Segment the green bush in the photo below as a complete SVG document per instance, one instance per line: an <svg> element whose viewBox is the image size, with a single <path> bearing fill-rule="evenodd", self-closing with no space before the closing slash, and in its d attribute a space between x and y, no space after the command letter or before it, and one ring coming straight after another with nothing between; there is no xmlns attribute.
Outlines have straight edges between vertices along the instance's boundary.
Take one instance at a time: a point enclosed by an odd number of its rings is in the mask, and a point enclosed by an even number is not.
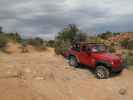
<svg viewBox="0 0 133 100"><path fill-rule="evenodd" d="M122 34L118 32L114 32L112 33L114 37L115 36Z"/></svg>
<svg viewBox="0 0 133 100"><path fill-rule="evenodd" d="M1 48L5 47L8 41L8 39L4 34L0 34L0 48Z"/></svg>
<svg viewBox="0 0 133 100"><path fill-rule="evenodd" d="M54 49L55 47L55 52L58 54L62 54L69 49L69 48L73 43L86 41L87 37L85 33L83 33L78 29L76 25L71 24L69 25L65 28L64 27L63 31L59 32L55 40L55 44Z"/></svg>
<svg viewBox="0 0 133 100"><path fill-rule="evenodd" d="M123 39L125 40L120 41L120 45L125 48L127 48L128 43L128 39Z"/></svg>
<svg viewBox="0 0 133 100"><path fill-rule="evenodd" d="M33 45L31 46L35 47L36 50L41 51L46 50L46 43L43 41L44 40L38 37L36 38L26 39L28 40L24 41L25 46L26 45Z"/></svg>
<svg viewBox="0 0 133 100"><path fill-rule="evenodd" d="M36 38L28 39L27 42L28 40L28 44L33 46L38 47L42 46L44 42L42 41L44 40L38 37Z"/></svg>
<svg viewBox="0 0 133 100"><path fill-rule="evenodd" d="M21 42L21 38L19 34L17 33L0 33L0 46L4 45L8 42L10 41L17 42Z"/></svg>
<svg viewBox="0 0 133 100"><path fill-rule="evenodd" d="M63 56L63 53L67 51L71 45L70 41L57 40L55 43L55 47L54 45L56 54L62 54Z"/></svg>
<svg viewBox="0 0 133 100"><path fill-rule="evenodd" d="M128 49L133 49L133 39L130 39L128 42Z"/></svg>
<svg viewBox="0 0 133 100"><path fill-rule="evenodd" d="M52 47L54 47L55 43L55 41L54 40L51 40L47 41L47 46Z"/></svg>
<svg viewBox="0 0 133 100"><path fill-rule="evenodd" d="M116 50L113 46L109 46L108 48L109 52L114 53L116 52Z"/></svg>
<svg viewBox="0 0 133 100"><path fill-rule="evenodd" d="M113 33L109 31L106 32L99 35L97 36L99 37L106 40L107 38L108 40L108 38L113 36Z"/></svg>
<svg viewBox="0 0 133 100"><path fill-rule="evenodd" d="M128 39L125 39L121 41L120 40L120 45L125 48L128 49L133 49L133 39L132 39L126 38Z"/></svg>
<svg viewBox="0 0 133 100"><path fill-rule="evenodd" d="M7 37L9 41L16 42L20 43L22 39L20 35L17 33L7 33L6 36Z"/></svg>
<svg viewBox="0 0 133 100"><path fill-rule="evenodd" d="M133 66L133 53L129 52L128 55L127 53L125 59L127 64Z"/></svg>

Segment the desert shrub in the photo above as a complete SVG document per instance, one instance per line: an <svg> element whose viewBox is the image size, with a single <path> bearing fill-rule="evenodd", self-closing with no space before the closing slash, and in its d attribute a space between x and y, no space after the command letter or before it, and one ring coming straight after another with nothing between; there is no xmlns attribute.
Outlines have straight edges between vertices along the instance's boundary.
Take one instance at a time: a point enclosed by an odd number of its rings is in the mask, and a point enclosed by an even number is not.
<svg viewBox="0 0 133 100"><path fill-rule="evenodd" d="M133 50L132 52L130 51L129 50L128 55L133 56Z"/></svg>
<svg viewBox="0 0 133 100"><path fill-rule="evenodd" d="M114 37L115 36L122 34L118 32L114 32L112 33Z"/></svg>
<svg viewBox="0 0 133 100"><path fill-rule="evenodd" d="M87 41L87 37L86 33L78 32L80 33L77 33L74 39L74 42L82 42Z"/></svg>
<svg viewBox="0 0 133 100"><path fill-rule="evenodd" d="M125 48L127 48L128 43L128 39L123 39L125 40L120 41L120 45Z"/></svg>
<svg viewBox="0 0 133 100"><path fill-rule="evenodd" d="M133 49L133 39L132 39L126 38L128 39L125 39L121 41L120 40L120 45L125 48L128 49Z"/></svg>
<svg viewBox="0 0 133 100"><path fill-rule="evenodd" d="M27 41L27 44L25 45L33 45L31 46L35 47L35 49L41 51L46 50L46 44L43 39L42 39L39 37L35 38L33 38L25 40Z"/></svg>
<svg viewBox="0 0 133 100"><path fill-rule="evenodd" d="M109 52L114 53L116 52L116 50L113 46L109 46L108 48Z"/></svg>
<svg viewBox="0 0 133 100"><path fill-rule="evenodd" d="M128 42L128 49L133 49L133 39L130 39Z"/></svg>
<svg viewBox="0 0 133 100"><path fill-rule="evenodd" d="M7 33L6 35L9 41L16 42L20 43L22 39L20 35L17 33Z"/></svg>
<svg viewBox="0 0 133 100"><path fill-rule="evenodd" d="M33 46L38 47L42 46L44 42L42 41L44 40L38 37L36 38L28 39L28 44Z"/></svg>
<svg viewBox="0 0 133 100"><path fill-rule="evenodd" d="M55 42L55 50L56 54L62 54L62 56L64 52L66 52L71 45L70 41L66 41L60 40L59 42L59 40Z"/></svg>
<svg viewBox="0 0 133 100"><path fill-rule="evenodd" d="M2 47L6 45L6 43L11 41L16 42L20 42L21 40L21 38L19 34L17 33L1 33L0 36L0 47Z"/></svg>
<svg viewBox="0 0 133 100"><path fill-rule="evenodd" d="M8 41L8 39L4 34L0 34L0 48L1 48L5 47Z"/></svg>
<svg viewBox="0 0 133 100"><path fill-rule="evenodd" d="M55 41L54 40L51 40L47 41L47 46L52 47L54 47L55 43Z"/></svg>
<svg viewBox="0 0 133 100"><path fill-rule="evenodd" d="M115 43L113 42L109 45L113 47L115 46Z"/></svg>
<svg viewBox="0 0 133 100"><path fill-rule="evenodd" d="M98 35L98 37L99 37L103 39L107 39L112 36L113 36L113 33L109 31L106 32Z"/></svg>
<svg viewBox="0 0 133 100"><path fill-rule="evenodd" d="M70 46L74 43L79 42L86 41L87 37L85 33L81 32L77 27L76 25L71 24L69 25L60 32L58 34L55 39L55 43L54 48L55 46L55 52L58 54L62 54L69 49Z"/></svg>
<svg viewBox="0 0 133 100"><path fill-rule="evenodd" d="M126 60L127 65L132 65L133 67L133 53L129 52L131 53L126 54L125 60Z"/></svg>
<svg viewBox="0 0 133 100"><path fill-rule="evenodd" d="M17 33L2 33L4 32L0 33L0 50L1 50L5 52L5 48L8 42L19 42L20 43L21 42L21 38L19 34Z"/></svg>

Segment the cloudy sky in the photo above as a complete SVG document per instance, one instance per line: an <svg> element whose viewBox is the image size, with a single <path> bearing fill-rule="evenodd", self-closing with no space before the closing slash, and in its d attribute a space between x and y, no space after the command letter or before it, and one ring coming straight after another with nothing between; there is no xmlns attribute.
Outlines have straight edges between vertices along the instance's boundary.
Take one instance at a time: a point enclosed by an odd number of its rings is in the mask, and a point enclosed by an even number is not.
<svg viewBox="0 0 133 100"><path fill-rule="evenodd" d="M58 31L62 30L62 28L69 24L76 24L82 30L90 34L98 33L107 31L107 30L120 32L127 31L133 31L133 0L0 0L0 26L4 27L4 31L9 32L18 32L22 34L20 35L27 36L38 36L49 39L54 38L54 37Z"/></svg>

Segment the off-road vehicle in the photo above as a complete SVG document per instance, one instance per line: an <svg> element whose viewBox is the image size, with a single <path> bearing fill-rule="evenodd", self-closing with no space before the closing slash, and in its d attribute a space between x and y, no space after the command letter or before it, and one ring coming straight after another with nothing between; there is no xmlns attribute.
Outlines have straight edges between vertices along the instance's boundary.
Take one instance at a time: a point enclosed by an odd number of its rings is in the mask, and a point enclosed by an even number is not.
<svg viewBox="0 0 133 100"><path fill-rule="evenodd" d="M102 79L104 79L110 77L110 75L114 72L119 72L119 74L122 70L124 66L123 65L123 58L122 60L121 56L115 55L108 52L107 46L103 45L105 44L97 43L77 43L75 44L64 54L68 59L70 66L75 66L76 68L79 64L86 65L90 68L94 69L95 74L97 78Z"/></svg>

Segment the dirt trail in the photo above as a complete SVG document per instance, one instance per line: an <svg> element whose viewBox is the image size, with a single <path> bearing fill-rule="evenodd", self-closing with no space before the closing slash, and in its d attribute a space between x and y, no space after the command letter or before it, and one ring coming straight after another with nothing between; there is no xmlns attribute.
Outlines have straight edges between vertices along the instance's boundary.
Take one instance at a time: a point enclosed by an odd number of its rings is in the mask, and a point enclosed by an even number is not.
<svg viewBox="0 0 133 100"><path fill-rule="evenodd" d="M132 71L124 70L124 72L119 76L113 77L109 79L103 80L99 80L95 78L91 72L85 69L77 69L73 68L68 65L66 60L63 57L55 55L54 50L50 48L45 52L34 52L22 54L23 53L17 53L8 55L6 54L0 53L0 96L1 100L132 100L133 98L133 79L132 77L133 73ZM124 95L119 94L120 90L125 91Z"/></svg>

